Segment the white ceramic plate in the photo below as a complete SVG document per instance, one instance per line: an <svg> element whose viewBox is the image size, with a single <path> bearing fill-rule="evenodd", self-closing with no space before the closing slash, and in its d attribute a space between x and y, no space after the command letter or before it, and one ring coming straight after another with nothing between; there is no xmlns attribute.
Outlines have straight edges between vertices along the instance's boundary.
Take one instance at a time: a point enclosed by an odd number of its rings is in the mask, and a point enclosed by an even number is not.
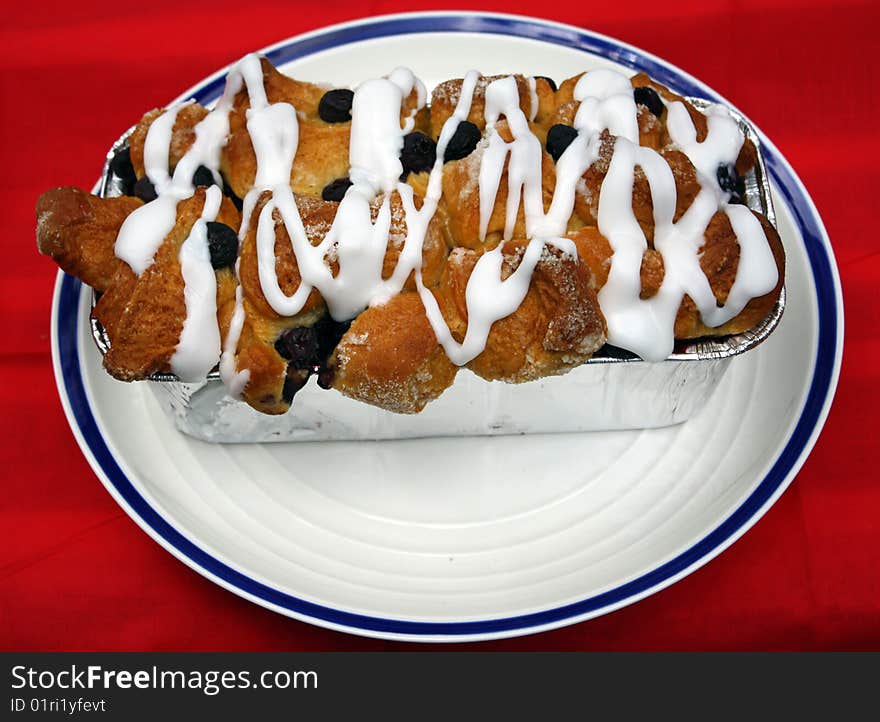
<svg viewBox="0 0 880 722"><path fill-rule="evenodd" d="M786 313L779 328L761 348L736 359L705 410L684 425L659 430L517 437L223 446L195 441L175 431L145 385L117 383L104 373L88 331L88 293L76 280L60 274L53 306L53 347L59 391L74 433L98 476L133 519L170 552L219 584L266 607L315 624L371 636L424 641L468 640L512 636L561 626L605 613L668 586L719 553L753 524L783 491L807 456L826 416L837 378L842 348L842 307L839 281L827 236L806 192L778 150L764 139L781 233L788 255ZM600 64L645 71L681 94L720 100L715 93L681 71L637 49L580 29L524 18L484 14L438 13L390 16L337 26L288 40L265 51L275 64L304 79L351 85L406 63L430 85L476 67L487 74L519 71L562 79ZM206 103L220 95L222 73L183 94Z"/></svg>

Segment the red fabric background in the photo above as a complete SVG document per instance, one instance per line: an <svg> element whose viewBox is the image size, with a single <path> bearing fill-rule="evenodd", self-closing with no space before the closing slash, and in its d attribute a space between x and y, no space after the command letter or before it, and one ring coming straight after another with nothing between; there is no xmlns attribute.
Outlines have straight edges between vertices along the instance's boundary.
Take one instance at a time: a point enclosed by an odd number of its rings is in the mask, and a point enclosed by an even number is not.
<svg viewBox="0 0 880 722"><path fill-rule="evenodd" d="M846 349L840 386L826 429L794 484L754 528L720 557L673 587L633 606L592 621L532 637L465 646L483 650L729 650L880 649L880 488L875 457L878 372L877 240L871 229L880 143L873 124L880 110L876 50L880 6L872 2L835 3L804 0L702 0L678 4L631 1L536 5L522 1L417 5L398 1L331 3L151 0L142 4L81 1L7 3L0 37L1 193L7 221L0 303L5 321L0 347L0 408L2 412L0 518L0 650L375 650L407 647L332 632L282 617L229 594L184 566L152 541L118 507L91 471L68 429L53 383L48 333L55 265L35 252L33 208L38 193L57 184L92 185L107 145L147 109L162 104L205 75L250 50L325 24L386 12L454 7L537 14L609 34L650 51L697 75L747 112L787 155L813 196L833 241L846 295Z"/></svg>

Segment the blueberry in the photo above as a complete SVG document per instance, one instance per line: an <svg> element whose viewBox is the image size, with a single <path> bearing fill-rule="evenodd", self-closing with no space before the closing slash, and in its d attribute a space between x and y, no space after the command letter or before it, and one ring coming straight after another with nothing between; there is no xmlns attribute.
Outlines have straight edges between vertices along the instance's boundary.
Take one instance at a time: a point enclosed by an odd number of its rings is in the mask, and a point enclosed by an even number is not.
<svg viewBox="0 0 880 722"><path fill-rule="evenodd" d="M321 358L325 359L330 356L347 330L348 330L352 322L338 322L327 316L320 320L316 325Z"/></svg>
<svg viewBox="0 0 880 722"><path fill-rule="evenodd" d="M282 357L289 361L290 367L294 369L313 369L322 363L317 329L313 327L298 327L285 330L275 342L275 349Z"/></svg>
<svg viewBox="0 0 880 722"><path fill-rule="evenodd" d="M321 356L323 360L320 366L316 370L318 375L317 384L324 389L331 389L336 370L327 363L329 359L345 332L349 329L351 322L336 322L329 316L316 323Z"/></svg>
<svg viewBox="0 0 880 722"><path fill-rule="evenodd" d="M145 176L137 181L133 187L133 195L140 199L146 203L153 201L158 197L157 193L153 184L148 177Z"/></svg>
<svg viewBox="0 0 880 722"><path fill-rule="evenodd" d="M214 176L211 170L204 165L200 165L195 172L192 179L192 184L195 186L203 186L208 187L215 184Z"/></svg>
<svg viewBox="0 0 880 722"><path fill-rule="evenodd" d="M289 403L293 396L305 383L310 374L317 374L319 386L326 389L331 388L335 370L329 366L328 360L344 334L350 326L350 322L337 322L327 315L310 327L299 327L284 331L275 342L275 348L281 357L288 361L287 379L285 383L284 398Z"/></svg>
<svg viewBox="0 0 880 722"><path fill-rule="evenodd" d="M352 184L351 180L347 177L342 177L333 181L323 188L321 195L323 200L328 201L340 202L345 195L348 189Z"/></svg>
<svg viewBox="0 0 880 722"><path fill-rule="evenodd" d="M464 158L472 153L481 139L481 133L478 127L474 124L468 121L461 121L447 144L444 154L444 162L447 162Z"/></svg>
<svg viewBox="0 0 880 722"><path fill-rule="evenodd" d="M550 86L555 93L558 89L556 82L551 78L547 76L542 76L533 76L537 79L542 79L546 81Z"/></svg>
<svg viewBox="0 0 880 722"><path fill-rule="evenodd" d="M642 86L634 89L633 94L635 102L640 105L647 107L649 111L659 118L661 117L665 106L658 93L652 87Z"/></svg>
<svg viewBox="0 0 880 722"><path fill-rule="evenodd" d="M716 173L717 181L722 191L730 195L730 202L735 203L742 203L745 195L745 183L743 178L737 174L734 166L723 164L718 167Z"/></svg>
<svg viewBox="0 0 880 722"><path fill-rule="evenodd" d="M282 390L282 398L284 402L289 405L292 403L295 395L305 384L310 376L310 372L306 370L296 369L289 367L288 368Z"/></svg>
<svg viewBox="0 0 880 722"><path fill-rule="evenodd" d="M231 228L223 223L211 221L207 223L207 235L212 267L218 269L233 265L238 255L238 238L236 232Z"/></svg>
<svg viewBox="0 0 880 722"><path fill-rule="evenodd" d="M403 169L402 179L410 172L417 173L433 168L436 158L436 144L431 138L421 132L412 132L403 137L403 147L400 157Z"/></svg>
<svg viewBox="0 0 880 722"><path fill-rule="evenodd" d="M119 180L124 194L129 196L137 179L130 157L130 149L126 147L115 154L109 164L110 170Z"/></svg>
<svg viewBox="0 0 880 722"><path fill-rule="evenodd" d="M323 95L319 103L318 112L321 119L329 123L336 123L351 121L351 110L353 99L353 91L346 89L335 89L329 91Z"/></svg>
<svg viewBox="0 0 880 722"><path fill-rule="evenodd" d="M546 146L547 151L551 156L556 163L563 153L578 135L578 131L569 125L557 124L550 128L547 135Z"/></svg>

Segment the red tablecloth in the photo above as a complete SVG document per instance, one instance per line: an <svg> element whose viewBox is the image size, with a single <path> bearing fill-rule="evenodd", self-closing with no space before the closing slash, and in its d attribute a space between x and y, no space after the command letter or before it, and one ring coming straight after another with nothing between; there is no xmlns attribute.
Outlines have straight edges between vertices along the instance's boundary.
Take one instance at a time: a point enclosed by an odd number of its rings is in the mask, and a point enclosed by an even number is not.
<svg viewBox="0 0 880 722"><path fill-rule="evenodd" d="M319 26L367 15L421 9L409 2L352 0L345 4L214 0L209 3L156 0L140 3L81 1L6 4L0 39L2 199L8 224L0 290L4 327L0 353L2 414L0 518L0 648L8 650L375 650L406 646L335 633L282 617L228 593L184 566L147 537L110 498L80 453L61 410L52 377L48 329L55 265L35 251L33 209L38 192L59 184L92 185L108 143L149 108L159 106L208 73L251 50ZM872 2L836 3L805 0L704 0L678 4L629 1L539 5L517 1L434 5L542 15L614 36L650 51L697 75L747 112L787 155L817 203L834 244L847 302L847 349L836 401L818 444L790 489L746 536L709 565L655 596L602 618L538 636L469 646L485 650L814 649L880 649L880 503L876 451L880 343L878 305L871 295L878 281L877 242L870 217L878 184L880 81L876 53L880 6Z"/></svg>

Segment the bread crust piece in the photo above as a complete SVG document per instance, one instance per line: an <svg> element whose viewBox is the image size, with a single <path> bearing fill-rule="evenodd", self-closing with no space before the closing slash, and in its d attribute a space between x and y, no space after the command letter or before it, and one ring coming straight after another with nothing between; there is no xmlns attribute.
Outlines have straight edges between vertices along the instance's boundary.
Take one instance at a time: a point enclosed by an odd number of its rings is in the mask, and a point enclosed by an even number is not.
<svg viewBox="0 0 880 722"><path fill-rule="evenodd" d="M708 129L707 117L682 96L675 93L669 89L653 80L645 73L638 73L630 79L634 88L643 87L651 87L667 102L682 102L693 122L697 132L697 139L700 143L705 139ZM755 165L757 161L757 150L751 140L746 138L735 163L736 173L743 175L749 172ZM667 145L671 142L665 129L666 110L661 117L663 124L663 132L658 147Z"/></svg>
<svg viewBox="0 0 880 722"><path fill-rule="evenodd" d="M182 106L178 109L172 129L171 142L169 150L169 170L171 174L179 161L189 150L195 141L195 126L207 116L209 111L199 104L192 102ZM135 127L129 139L130 158L137 178L145 177L144 150L147 135L150 127L154 121L165 113L167 109L154 109L145 114Z"/></svg>
<svg viewBox="0 0 880 722"><path fill-rule="evenodd" d="M661 140L663 127L660 120L649 110L645 106L637 105L637 119L639 130L639 145L658 150L661 146ZM558 124L573 126L580 103L573 100L567 100L556 107L552 113L549 123L550 127Z"/></svg>
<svg viewBox="0 0 880 722"><path fill-rule="evenodd" d="M605 343L606 327L599 308L589 265L551 244L545 244L532 276L529 289L521 305L511 314L492 324L484 351L466 365L484 379L519 383L550 375L562 374L584 362ZM462 342L467 329L468 316L466 298L467 283L481 253L457 248L449 257L441 284L434 293L455 341ZM529 241L515 240L503 243L502 279L506 279L519 265Z"/></svg>
<svg viewBox="0 0 880 722"><path fill-rule="evenodd" d="M290 178L291 189L297 194L320 197L324 187L336 179L348 176L351 122L327 123L319 117L318 108L321 98L331 88L293 79L277 71L266 59L262 58L263 79L268 103L288 103L296 109L298 126L298 147ZM221 154L221 168L231 188L242 199L254 184L257 165L253 147L247 128L247 112L250 107L250 100L245 88L236 95L229 118L230 130L228 141ZM414 89L401 105L401 123L416 109L418 92ZM414 130L426 131L428 126L426 108L414 115Z"/></svg>
<svg viewBox="0 0 880 722"><path fill-rule="evenodd" d="M605 341L605 326L597 302L588 265L550 245L545 245L525 298L517 310L493 324L484 351L466 366L485 379L518 383L565 372L585 362ZM358 316L340 342L330 363L335 373L333 387L346 396L398 413L417 413L453 382L457 367L449 361L436 338L418 293L403 293L381 306L370 308ZM461 343L467 330L466 286L481 252L459 248L450 253L439 285L433 291L454 339ZM519 266L528 241L507 241L503 247L502 278L507 278Z"/></svg>
<svg viewBox="0 0 880 722"><path fill-rule="evenodd" d="M454 240L454 245L472 249L490 248L496 246L506 228L506 207L509 190L508 178L509 156L505 161L491 215L487 225L485 239L480 239L480 187L478 182L482 157L488 145L488 138L485 134L474 151L461 160L451 161L445 164L442 180L443 201L447 212L446 219L449 234ZM556 181L555 164L547 152L542 149L541 172L543 209L547 212L552 201ZM526 234L524 207L520 204L512 234L516 238L524 238ZM499 134L506 143L513 140L505 120L500 120L496 127Z"/></svg>
<svg viewBox="0 0 880 722"><path fill-rule="evenodd" d="M770 313L778 299L784 284L785 272L785 255L783 246L777 231L768 220L752 210L753 215L759 220L768 240L778 271L777 285L769 293L751 300L738 315L726 323L716 327L709 327L704 325L693 301L689 296L685 296L675 321L675 336L682 339L743 333L756 326ZM719 212L712 218L705 235L705 242L700 251L700 265L707 277L718 304L723 305L734 282L739 261L740 249L727 214Z"/></svg>
<svg viewBox="0 0 880 722"><path fill-rule="evenodd" d="M289 103L297 110L299 130L298 148L290 179L293 192L319 196L323 187L333 180L348 175L348 151L351 122L327 124L318 117L318 105L327 88L293 79L278 72L266 59L262 57L263 83L269 103ZM221 168L231 188L242 199L253 185L256 174L256 158L247 127L247 112L251 105L246 88L242 88L235 98L229 118L230 131L228 141L221 153Z"/></svg>
<svg viewBox="0 0 880 722"><path fill-rule="evenodd" d="M737 316L721 326L710 327L703 324L699 311L691 298L685 295L677 314L674 329L676 339L690 339L708 336L718 336L741 333L754 327L770 313L778 298L784 283L785 269L785 255L781 240L775 228L762 215L752 212L761 223L768 240L777 268L778 280L775 288L767 294L751 300ZM719 306L724 304L735 279L739 260L739 245L726 213L719 212L714 215L707 228L704 243L699 252L701 268L706 275ZM591 268L598 292L606 282L611 264L612 250L608 240L594 227L585 227L570 235L577 247L579 257ZM648 248L643 255L641 270L641 299L651 298L658 292L664 277L663 257L658 251Z"/></svg>
<svg viewBox="0 0 880 722"><path fill-rule="evenodd" d="M449 361L438 342L417 292L404 292L380 306L368 308L356 318L337 346L331 360L331 367L334 371L332 387L346 396L396 413L411 414L420 412L428 402L438 397L452 384L458 368Z"/></svg>
<svg viewBox="0 0 880 722"><path fill-rule="evenodd" d="M706 117L683 97L654 81L646 73L638 73L630 78L631 85L635 88L642 87L649 87L655 90L666 103L682 102L687 110L696 128L697 140L701 142L705 139L708 128ZM563 81L560 85L556 97L557 106L563 106L570 103L575 106L571 114L572 121L580 103L574 99L574 91L578 82L585 73L580 73ZM665 132L665 123L667 112L664 108L659 120L663 127L658 145L647 143L651 147L661 147L668 142L668 137ZM643 130L642 123L643 108L639 108L640 142Z"/></svg>
<svg viewBox="0 0 880 722"><path fill-rule="evenodd" d="M180 202L177 207L177 221L158 249L152 264L138 277L125 263L120 262L112 281L93 309L92 316L102 324L110 342L110 348L103 358L104 367L116 378L125 381L142 380L158 372L170 373L169 362L176 349L186 316L183 279L178 258L180 247L201 215L205 200L205 188L198 188L192 197ZM235 296L235 279L231 268L216 271L218 318L221 322L221 339L225 336L228 326L228 314L220 312ZM216 221L235 227L238 221L238 213L229 199L224 198Z"/></svg>
<svg viewBox="0 0 880 722"><path fill-rule="evenodd" d="M668 111L664 109L659 118L645 107L637 104L640 145L654 149L666 160L673 172L677 193L676 222L690 206L700 189L695 169L689 159L672 142L665 127ZM587 225L596 225L600 191L614 150L615 138L606 130L601 135L599 157L586 171L576 196L575 213ZM682 102L695 126L698 142L705 140L708 129L707 118L684 98L652 80L643 72L631 77L632 87L651 87L668 103ZM653 207L648 182L641 168L636 165L633 192L633 210L649 242L653 243ZM556 96L557 105L552 115L552 122L572 125L580 104L573 99L573 90L583 73L563 81ZM742 175L753 169L757 159L757 152L752 142L746 138L735 164L736 172Z"/></svg>
<svg viewBox="0 0 880 722"><path fill-rule="evenodd" d="M59 187L46 192L39 197L36 207L37 226L36 231L37 246L40 252L51 257L67 273L76 277L99 292L103 292L109 287L121 261L115 256L114 247L117 234L126 217L143 203L139 200L131 197L103 199L73 187Z"/></svg>
<svg viewBox="0 0 880 722"><path fill-rule="evenodd" d="M246 319L238 346L237 367L250 369L250 379L243 393L243 399L257 410L272 414L283 413L290 407L290 398L285 399L284 386L292 370L274 347L278 337L287 329L313 325L327 314L326 306L317 289L312 290L302 310L293 316L285 317L278 314L265 298L259 276L256 243L256 230L260 213L272 194L265 191L257 201L242 245L239 272ZM275 268L280 288L288 296L295 293L302 281L289 233L277 209L272 213L275 224ZM305 196L296 196L296 202L309 242L314 246L320 245L330 228L339 204ZM423 282L430 287L439 282L446 257L446 244L439 221L434 218L429 225L423 246L422 264ZM398 193L394 192L390 198L391 220L389 240L383 264L383 278L390 278L403 249L407 233L405 213ZM338 259L331 252L325 259L333 274L338 273ZM380 196L371 203L371 214L374 222L384 199ZM412 272L404 284L404 291L415 291L415 281ZM421 207L421 199L414 197L415 206Z"/></svg>
<svg viewBox="0 0 880 722"><path fill-rule="evenodd" d="M606 130L600 136L600 146L597 160L586 170L577 188L575 196L575 213L584 224L593 226L597 225L599 203L602 185L607 174L617 139ZM684 153L671 146L666 146L658 152L670 167L676 187L676 209L672 220L676 223L691 205L701 189L694 166ZM639 165L634 168L632 199L633 212L649 244L653 246L654 228L653 200L648 179Z"/></svg>
<svg viewBox="0 0 880 722"><path fill-rule="evenodd" d="M436 141L444 124L454 112L460 98L463 79L459 78L445 81L436 86L432 92L430 111L430 134ZM538 107L534 120L530 122L530 127L543 143L546 138L546 132L549 127L548 122L555 106L555 93L545 78L535 78L535 92L538 102ZM494 76L480 76L475 86L470 109L467 120L477 126L481 131L485 131L485 94L487 86L495 81L508 77L506 74ZM532 107L532 96L528 80L524 75L515 74L515 79L519 96L519 106L527 119L531 117Z"/></svg>

